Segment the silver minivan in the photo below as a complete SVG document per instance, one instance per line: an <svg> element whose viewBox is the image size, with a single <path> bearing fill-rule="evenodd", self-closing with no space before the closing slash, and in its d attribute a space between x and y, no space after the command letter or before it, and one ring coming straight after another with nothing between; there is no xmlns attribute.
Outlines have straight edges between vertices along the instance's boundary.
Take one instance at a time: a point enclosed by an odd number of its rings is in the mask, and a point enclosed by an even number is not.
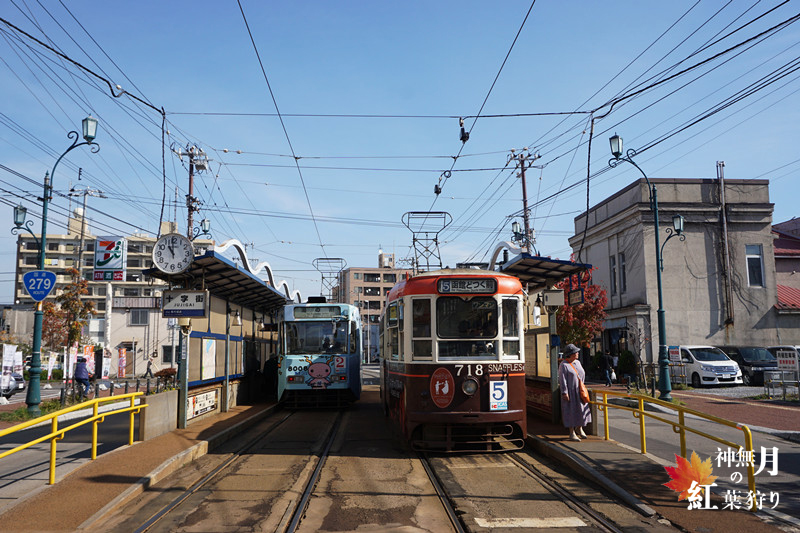
<svg viewBox="0 0 800 533"><path fill-rule="evenodd" d="M723 351L718 348L710 346L680 346L680 356L685 369L686 378L695 389L705 385L739 385L743 383L741 370L737 363L729 358Z"/></svg>

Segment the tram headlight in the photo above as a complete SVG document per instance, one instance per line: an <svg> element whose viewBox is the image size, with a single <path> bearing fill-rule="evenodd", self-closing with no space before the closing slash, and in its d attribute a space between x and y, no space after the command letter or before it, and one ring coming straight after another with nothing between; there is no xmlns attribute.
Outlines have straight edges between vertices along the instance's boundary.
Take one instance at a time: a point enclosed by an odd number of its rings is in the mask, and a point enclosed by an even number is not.
<svg viewBox="0 0 800 533"><path fill-rule="evenodd" d="M463 381L461 386L463 393L469 396L474 395L477 391L479 386L477 381L473 378L468 378Z"/></svg>

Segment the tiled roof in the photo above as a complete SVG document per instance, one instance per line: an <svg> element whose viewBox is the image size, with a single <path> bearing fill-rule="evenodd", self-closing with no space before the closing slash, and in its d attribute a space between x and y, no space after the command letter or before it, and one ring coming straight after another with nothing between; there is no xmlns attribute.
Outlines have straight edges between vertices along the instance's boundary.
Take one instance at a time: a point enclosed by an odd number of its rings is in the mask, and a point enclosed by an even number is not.
<svg viewBox="0 0 800 533"><path fill-rule="evenodd" d="M774 254L777 256L800 256L800 240L796 237L773 229L773 232L779 236L773 241Z"/></svg>
<svg viewBox="0 0 800 533"><path fill-rule="evenodd" d="M779 310L795 310L800 311L800 289L778 284L777 289L778 302L775 307Z"/></svg>

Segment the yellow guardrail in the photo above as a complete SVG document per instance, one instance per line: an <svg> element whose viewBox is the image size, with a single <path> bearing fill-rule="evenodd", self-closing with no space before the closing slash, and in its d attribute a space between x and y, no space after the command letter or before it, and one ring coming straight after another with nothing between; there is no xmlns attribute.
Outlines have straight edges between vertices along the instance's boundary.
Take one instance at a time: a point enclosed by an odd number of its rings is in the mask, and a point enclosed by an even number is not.
<svg viewBox="0 0 800 533"><path fill-rule="evenodd" d="M140 412L148 404L135 404L136 398L143 395L143 391L134 393L126 394L93 399L14 426L0 431L0 439L6 436L44 422L51 421L51 433L1 453L0 459L8 456L42 442L50 440L49 484L55 484L55 472L57 441L63 439L66 432L70 431L86 424L92 423L92 436L91 459L96 459L97 453L97 434L98 424L103 422L106 416L128 412L130 413L129 434L129 446L134 443L134 416ZM91 417L61 429L58 428L58 417L71 412L90 408L94 411ZM109 411L98 414L99 405L109 403L117 403L126 399L130 401L130 406Z"/></svg>
<svg viewBox="0 0 800 533"><path fill-rule="evenodd" d="M646 431L645 416L672 426L674 432L680 435L681 456L687 459L686 440L686 432L701 436L729 447L737 449L741 448L748 452L748 457L753 457L753 441L750 429L745 425L704 413L647 396L637 395L613 391L588 389L595 399L591 401L603 414L605 441L610 439L609 431L608 408L620 409L631 412L634 418L638 418L640 427L640 449L643 454L647 452L646 443ZM744 436L744 446L687 426L685 419L685 414L691 414L700 418L736 429L741 430ZM645 401L677 412L678 422L670 420L644 409ZM632 399L638 402L637 408L607 403L609 396ZM748 480L748 487L752 494L756 492L754 464L749 460L747 464ZM755 500L750 510L757 510ZM602 402L596 400L598 396L602 396Z"/></svg>

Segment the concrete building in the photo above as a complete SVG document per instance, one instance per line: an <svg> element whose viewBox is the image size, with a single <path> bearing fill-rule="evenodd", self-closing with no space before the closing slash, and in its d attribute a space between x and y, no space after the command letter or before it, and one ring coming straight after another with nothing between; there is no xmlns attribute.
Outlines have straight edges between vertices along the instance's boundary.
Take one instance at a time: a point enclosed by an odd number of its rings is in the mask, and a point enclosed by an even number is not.
<svg viewBox="0 0 800 533"><path fill-rule="evenodd" d="M768 180L724 180L724 195L717 179L650 179L658 189L661 244L667 238L673 215L680 214L685 217L684 240L673 238L663 247L663 306L665 310L667 344L763 345L800 343L800 324L795 320L786 321L777 310L778 293L772 224L773 204L769 202ZM610 349L616 353L629 350L646 362L656 361L658 352L656 259L652 210L649 201L650 192L644 179L639 179L575 218L575 234L568 240L577 258L595 266L593 282L606 288L608 297L606 327L601 341L594 347Z"/></svg>
<svg viewBox="0 0 800 533"><path fill-rule="evenodd" d="M48 234L46 240L45 269L56 273L56 288L47 299L54 298L59 289L72 281L66 270L75 267L88 282L89 293L81 298L92 302L97 313L90 321L84 335L94 344L103 346L115 355L121 347L127 349L127 376L133 375L134 367L137 375L144 373L148 356L155 353L159 356L156 362L159 367L174 366L173 349L174 331L166 319L161 317L161 292L167 286L163 281L145 275L144 271L152 267L152 250L157 237L141 233L125 236L127 247L124 280L94 281L95 249L97 239L108 236L93 234L81 208L76 208L68 219L68 234ZM16 323L25 325L25 330L10 332L23 342L32 342L32 326L35 303L26 292L21 279L26 272L38 269L39 249L36 241L28 234L20 233L17 242L17 255L13 310L30 318L16 318ZM196 253L203 253L214 244L212 240L194 240ZM161 233L176 232L175 223L165 222Z"/></svg>
<svg viewBox="0 0 800 533"><path fill-rule="evenodd" d="M360 308L365 334L364 342L369 360L377 359L379 342L379 319L385 307L386 296L394 285L412 274L412 270L395 268L395 261L394 254L389 254L379 251L378 258L378 267L353 267L345 269L340 273L338 283L333 292L334 299L339 302L354 305Z"/></svg>

